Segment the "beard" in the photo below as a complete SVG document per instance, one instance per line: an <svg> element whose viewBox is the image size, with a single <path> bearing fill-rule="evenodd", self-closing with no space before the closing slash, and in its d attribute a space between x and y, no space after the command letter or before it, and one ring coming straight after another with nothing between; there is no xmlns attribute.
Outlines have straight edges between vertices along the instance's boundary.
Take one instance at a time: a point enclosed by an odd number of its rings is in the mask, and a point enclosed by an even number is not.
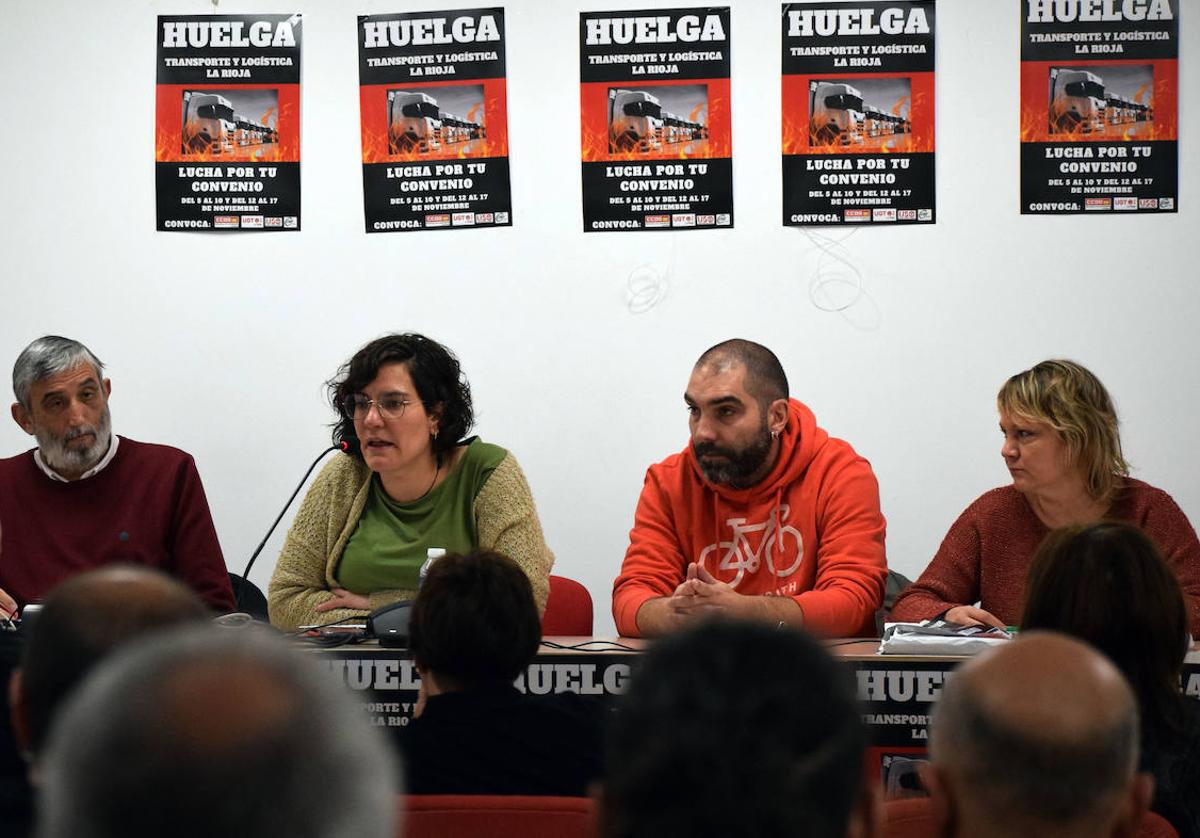
<svg viewBox="0 0 1200 838"><path fill-rule="evenodd" d="M81 474L94 466L103 458L111 443L111 418L109 409L106 403L96 426L80 426L69 431L65 436L59 437L43 428L35 428L35 435L43 461L54 471L64 475ZM72 440L88 434L94 434L96 440L85 448L72 448L69 444Z"/></svg>
<svg viewBox="0 0 1200 838"><path fill-rule="evenodd" d="M765 420L759 431L747 445L739 450L722 447L712 443L692 443L693 452L702 473L711 483L727 485L736 489L745 489L757 482L758 473L769 457L773 441ZM703 457L708 455L719 455L726 459L722 462L705 461Z"/></svg>

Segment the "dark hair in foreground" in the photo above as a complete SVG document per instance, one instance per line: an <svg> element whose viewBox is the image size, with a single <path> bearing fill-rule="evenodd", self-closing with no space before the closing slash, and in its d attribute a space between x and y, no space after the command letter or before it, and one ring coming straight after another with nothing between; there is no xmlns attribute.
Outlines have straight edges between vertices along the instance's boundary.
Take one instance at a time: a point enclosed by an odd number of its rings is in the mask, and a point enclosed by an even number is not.
<svg viewBox="0 0 1200 838"><path fill-rule="evenodd" d="M149 638L119 652L72 697L52 735L44 765L40 838L203 838L244 835L259 838L394 838L397 794L399 787L393 755L379 731L371 726L358 704L311 655L295 649L265 629L232 629L204 626Z"/></svg>
<svg viewBox="0 0 1200 838"><path fill-rule="evenodd" d="M704 352L696 362L695 367L714 365L721 367L733 364L745 366L747 390L759 403L764 410L772 401L789 398L789 387L786 375L777 356L765 346L745 339L730 339L715 345Z"/></svg>
<svg viewBox="0 0 1200 838"><path fill-rule="evenodd" d="M659 838L670 835L721 838L744 836L802 836L829 838L845 836L850 815L863 789L863 756L866 739L852 687L852 676L814 641L798 632L749 623L718 621L655 642L640 661L609 730L600 822L605 838Z"/></svg>
<svg viewBox="0 0 1200 838"><path fill-rule="evenodd" d="M513 560L496 552L474 551L466 555L447 555L433 563L413 605L410 622L410 648L417 665L436 674L443 686L459 689L512 683L535 656L541 637L540 619L529 578Z"/></svg>
<svg viewBox="0 0 1200 838"><path fill-rule="evenodd" d="M1125 523L1104 522L1090 525L1063 528L1048 535L1036 553L1028 573L1021 630L1044 629L1056 630L1080 638L1108 656L1127 678L1136 696L1146 723L1166 725L1173 732L1183 725L1185 706L1178 682L1190 634L1188 617L1180 585L1153 542L1137 527Z"/></svg>
<svg viewBox="0 0 1200 838"><path fill-rule="evenodd" d="M40 753L61 703L98 663L117 648L141 636L186 623L199 623L211 615L206 605L188 588L158 571L141 567L115 565L79 574L51 590L23 651L21 666L21 692L32 752Z"/></svg>
<svg viewBox="0 0 1200 838"><path fill-rule="evenodd" d="M440 412L437 435L432 444L440 463L443 454L456 446L473 427L474 419L470 387L462 373L458 359L450 350L436 341L414 333L386 335L368 343L340 368L337 376L328 383L329 399L338 417L333 428L333 442L356 438L353 417L345 411L345 398L362 391L376 376L383 365L396 362L404 363L426 412Z"/></svg>

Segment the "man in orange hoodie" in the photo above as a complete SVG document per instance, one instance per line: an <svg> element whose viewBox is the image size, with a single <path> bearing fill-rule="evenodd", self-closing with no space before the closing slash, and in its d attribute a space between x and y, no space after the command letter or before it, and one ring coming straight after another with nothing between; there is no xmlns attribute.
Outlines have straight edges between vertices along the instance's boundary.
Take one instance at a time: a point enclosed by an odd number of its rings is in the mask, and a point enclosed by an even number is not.
<svg viewBox="0 0 1200 838"><path fill-rule="evenodd" d="M787 379L778 359L768 348L737 338L712 347L697 360L684 396L690 415L691 444L648 470L621 572L614 583L613 614L620 635L659 635L711 614L801 626L824 637L874 634L874 614L882 602L887 571L884 546L885 522L880 510L878 486L870 466L847 442L828 436L805 405L789 397Z"/></svg>

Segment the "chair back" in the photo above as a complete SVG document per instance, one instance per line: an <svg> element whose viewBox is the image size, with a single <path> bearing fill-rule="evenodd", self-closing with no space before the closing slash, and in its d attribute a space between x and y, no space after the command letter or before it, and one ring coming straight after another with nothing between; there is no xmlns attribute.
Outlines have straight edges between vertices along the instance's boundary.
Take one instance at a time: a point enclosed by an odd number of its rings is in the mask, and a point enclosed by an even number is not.
<svg viewBox="0 0 1200 838"><path fill-rule="evenodd" d="M1156 812L1148 811L1144 815L1138 831L1138 838L1179 838L1179 833L1171 823Z"/></svg>
<svg viewBox="0 0 1200 838"><path fill-rule="evenodd" d="M230 583L234 594L237 611L249 614L256 620L262 622L269 622L268 602L260 588L248 579L233 573L229 573Z"/></svg>
<svg viewBox="0 0 1200 838"><path fill-rule="evenodd" d="M403 798L404 815L401 833L404 838L568 838L594 838L593 801L585 797L482 795L409 795Z"/></svg>
<svg viewBox="0 0 1200 838"><path fill-rule="evenodd" d="M591 636L593 632L593 606L589 592L581 583L566 577L551 575L549 579L549 594L545 611L542 620L542 636Z"/></svg>
<svg viewBox="0 0 1200 838"><path fill-rule="evenodd" d="M888 800L885 805L886 819L884 838L932 838L936 835L934 818L930 798L916 798ZM1138 829L1138 838L1179 838L1179 833L1165 818L1154 812L1146 812Z"/></svg>

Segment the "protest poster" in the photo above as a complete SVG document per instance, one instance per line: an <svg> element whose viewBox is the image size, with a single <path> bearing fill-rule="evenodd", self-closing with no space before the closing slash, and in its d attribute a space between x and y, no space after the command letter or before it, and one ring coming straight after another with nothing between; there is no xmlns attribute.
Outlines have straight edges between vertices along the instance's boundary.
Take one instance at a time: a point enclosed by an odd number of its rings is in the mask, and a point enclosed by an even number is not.
<svg viewBox="0 0 1200 838"><path fill-rule="evenodd" d="M934 74L935 0L892 0L888 2L784 3L782 19L782 96L783 222L785 226L883 223L906 224L933 223L936 219L935 194Z"/></svg>
<svg viewBox="0 0 1200 838"><path fill-rule="evenodd" d="M1094 212L1177 212L1178 50L1179 0L1020 0L1021 24L1020 116L1021 214L1068 214Z"/></svg>
<svg viewBox="0 0 1200 838"><path fill-rule="evenodd" d="M365 222L367 233L512 225L508 148L504 11L501 7L481 9L360 16L358 20L361 131Z"/></svg>
<svg viewBox="0 0 1200 838"><path fill-rule="evenodd" d="M156 164L157 230L300 230L300 92L301 14L159 16L157 21Z"/></svg>
<svg viewBox="0 0 1200 838"><path fill-rule="evenodd" d="M581 147L584 231L698 229L733 226L730 87L730 15L727 6L611 12L589 12L580 14Z"/></svg>

